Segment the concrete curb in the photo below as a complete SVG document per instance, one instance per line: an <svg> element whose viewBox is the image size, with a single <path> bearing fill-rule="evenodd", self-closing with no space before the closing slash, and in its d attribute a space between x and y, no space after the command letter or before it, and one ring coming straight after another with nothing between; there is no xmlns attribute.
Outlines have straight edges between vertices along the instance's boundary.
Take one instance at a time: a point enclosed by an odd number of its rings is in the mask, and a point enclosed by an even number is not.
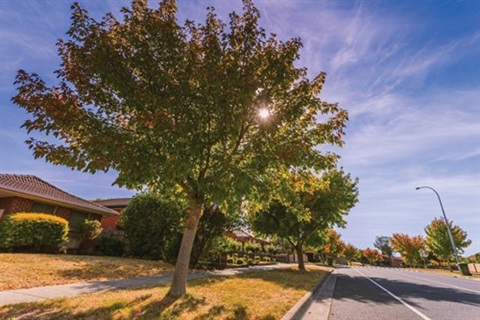
<svg viewBox="0 0 480 320"><path fill-rule="evenodd" d="M303 318L303 316L310 307L314 300L314 296L320 291L325 283L332 277L333 270L330 270L328 276L326 276L318 283L295 304L280 320L299 320Z"/></svg>

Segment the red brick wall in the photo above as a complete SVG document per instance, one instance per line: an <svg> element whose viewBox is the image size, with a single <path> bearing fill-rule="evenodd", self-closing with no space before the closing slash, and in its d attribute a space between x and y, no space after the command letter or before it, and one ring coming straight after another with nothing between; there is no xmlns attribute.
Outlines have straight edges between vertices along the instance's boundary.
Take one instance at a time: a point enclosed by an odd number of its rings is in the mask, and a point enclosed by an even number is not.
<svg viewBox="0 0 480 320"><path fill-rule="evenodd" d="M55 215L56 215L67 220L68 221L71 210L71 209L66 208L62 207L58 207L56 211L55 210Z"/></svg>
<svg viewBox="0 0 480 320"><path fill-rule="evenodd" d="M101 225L104 230L115 230L117 225L118 219L119 221L119 216L110 216L106 217L103 217L101 220Z"/></svg>
<svg viewBox="0 0 480 320"><path fill-rule="evenodd" d="M19 212L27 212L31 209L33 202L32 200L16 197L9 197L7 198L1 198L0 201L0 209L5 209L4 214L9 214Z"/></svg>

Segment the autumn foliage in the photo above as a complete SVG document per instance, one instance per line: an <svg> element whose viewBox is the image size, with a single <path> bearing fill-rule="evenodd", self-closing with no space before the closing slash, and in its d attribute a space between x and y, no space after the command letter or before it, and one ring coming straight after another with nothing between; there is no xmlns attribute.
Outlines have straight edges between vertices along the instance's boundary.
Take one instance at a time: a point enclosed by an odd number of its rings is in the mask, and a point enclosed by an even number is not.
<svg viewBox="0 0 480 320"><path fill-rule="evenodd" d="M394 233L390 239L391 245L395 252L399 252L402 256L407 264L414 267L418 265L421 261L420 250L424 249L425 245L424 239L421 235L415 236L410 236L406 234Z"/></svg>
<svg viewBox="0 0 480 320"><path fill-rule="evenodd" d="M363 255L369 262L371 264L382 259L382 256L378 250L369 248L367 248L363 251Z"/></svg>

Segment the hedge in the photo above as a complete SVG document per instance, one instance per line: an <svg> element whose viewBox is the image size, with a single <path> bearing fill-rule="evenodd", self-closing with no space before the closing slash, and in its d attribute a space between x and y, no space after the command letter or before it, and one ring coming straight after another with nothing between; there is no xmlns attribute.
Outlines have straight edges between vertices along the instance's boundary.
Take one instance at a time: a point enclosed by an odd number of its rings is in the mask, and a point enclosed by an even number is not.
<svg viewBox="0 0 480 320"><path fill-rule="evenodd" d="M34 252L57 252L63 242L68 241L68 222L64 219L60 217L52 215L40 213L15 213L17 214L7 215L0 224L0 248L8 250Z"/></svg>

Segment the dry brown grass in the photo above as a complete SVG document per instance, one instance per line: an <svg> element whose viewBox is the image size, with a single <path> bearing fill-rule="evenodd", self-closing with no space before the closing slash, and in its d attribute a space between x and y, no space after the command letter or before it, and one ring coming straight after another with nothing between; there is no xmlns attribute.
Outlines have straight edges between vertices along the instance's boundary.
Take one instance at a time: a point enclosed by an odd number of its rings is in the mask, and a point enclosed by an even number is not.
<svg viewBox="0 0 480 320"><path fill-rule="evenodd" d="M171 273L173 272L173 266L162 262L156 261L110 257L80 256L64 255L30 254L0 254L0 291L5 290L71 283L90 281L115 279Z"/></svg>
<svg viewBox="0 0 480 320"><path fill-rule="evenodd" d="M58 299L35 303L21 304L0 307L0 318L31 319L160 319L264 319L279 319L309 290L328 273L324 269L310 266L311 270L306 272L290 269L258 272L229 277L204 278L190 281L188 285L188 294L180 299L174 300L165 297L169 286L114 291L100 294L91 294L68 299Z"/></svg>

